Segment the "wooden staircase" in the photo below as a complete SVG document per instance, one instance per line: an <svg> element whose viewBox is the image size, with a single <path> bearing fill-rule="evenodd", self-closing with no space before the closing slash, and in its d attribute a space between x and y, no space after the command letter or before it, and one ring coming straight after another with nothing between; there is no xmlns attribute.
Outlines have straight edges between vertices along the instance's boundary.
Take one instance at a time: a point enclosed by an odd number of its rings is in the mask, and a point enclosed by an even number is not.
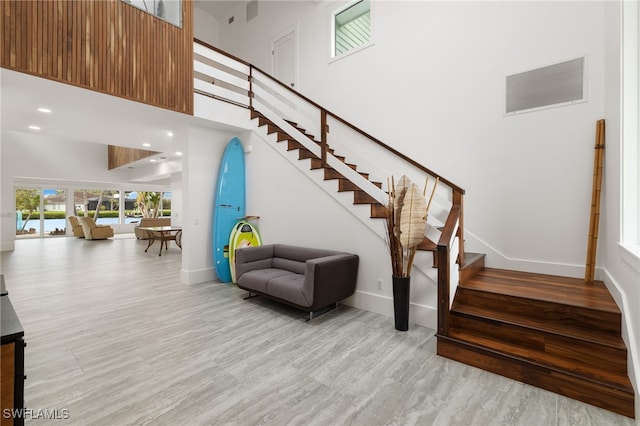
<svg viewBox="0 0 640 426"><path fill-rule="evenodd" d="M634 417L634 392L627 375L627 351L621 337L621 313L602 281L588 285L579 279L484 268L484 255L465 254L465 264L460 270L460 283L456 292L450 315L448 334L438 334L438 354L443 356L630 417ZM277 141L286 143L288 151L298 150L298 160L311 159L311 169L324 169L324 180L338 180L338 192L353 191L353 204L371 204L370 218L385 218L386 207L379 203L281 129L257 111L252 110L251 117L258 120L258 127L267 126L267 134L277 134ZM347 163L345 158L337 155L329 148L330 153L368 180L370 175L358 170L356 165ZM426 238L418 248L436 253L436 243ZM321 144L294 123L289 123L315 143ZM380 188L381 182L372 182Z"/></svg>
<svg viewBox="0 0 640 426"><path fill-rule="evenodd" d="M449 331L447 335L438 335L437 351L439 355L615 412L634 418L634 391L627 375L627 349L621 337L621 313L602 281L589 284L579 279L487 268L484 267L484 256L466 256L474 261L461 271L461 280L456 292L449 319Z"/></svg>

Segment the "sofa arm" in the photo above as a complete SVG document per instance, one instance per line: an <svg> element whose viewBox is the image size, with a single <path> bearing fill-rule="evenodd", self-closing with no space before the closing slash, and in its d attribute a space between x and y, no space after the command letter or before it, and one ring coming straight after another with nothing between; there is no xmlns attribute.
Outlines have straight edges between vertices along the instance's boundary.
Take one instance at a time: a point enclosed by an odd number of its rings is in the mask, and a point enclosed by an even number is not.
<svg viewBox="0 0 640 426"><path fill-rule="evenodd" d="M350 296L354 293L356 285L359 260L357 255L345 253L307 260L306 264L305 277L303 288L303 292L306 298L311 301L311 306L312 310L319 309L346 298Z"/></svg>
<svg viewBox="0 0 640 426"><path fill-rule="evenodd" d="M236 249L235 256L236 282L241 276L241 275L252 270L270 268L272 263L272 259L274 254L274 245L264 245L262 246L253 246Z"/></svg>

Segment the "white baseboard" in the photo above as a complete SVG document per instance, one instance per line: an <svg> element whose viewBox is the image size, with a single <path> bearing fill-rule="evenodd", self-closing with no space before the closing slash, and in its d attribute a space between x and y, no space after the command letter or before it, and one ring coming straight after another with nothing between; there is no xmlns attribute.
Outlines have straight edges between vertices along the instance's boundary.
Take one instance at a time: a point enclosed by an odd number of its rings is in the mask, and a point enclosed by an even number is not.
<svg viewBox="0 0 640 426"><path fill-rule="evenodd" d="M217 280L217 276L213 267L193 271L181 270L181 281L183 284L190 285L213 281Z"/></svg>
<svg viewBox="0 0 640 426"><path fill-rule="evenodd" d="M346 305L372 312L392 318L393 318L393 300L392 298L361 291L357 290L352 296L341 302ZM434 308L418 304L410 303L410 311L409 323L418 325L433 329L437 329L437 308Z"/></svg>
<svg viewBox="0 0 640 426"><path fill-rule="evenodd" d="M621 287L617 281L610 275L606 269L596 268L596 278L603 281L620 309L622 313L622 337L628 349L628 375L632 382L636 391L636 413L640 413L640 359L636 350L638 343L635 339L635 327L628 314L631 310L636 308L635 303L629 301L625 291ZM640 425L640 419L638 424Z"/></svg>

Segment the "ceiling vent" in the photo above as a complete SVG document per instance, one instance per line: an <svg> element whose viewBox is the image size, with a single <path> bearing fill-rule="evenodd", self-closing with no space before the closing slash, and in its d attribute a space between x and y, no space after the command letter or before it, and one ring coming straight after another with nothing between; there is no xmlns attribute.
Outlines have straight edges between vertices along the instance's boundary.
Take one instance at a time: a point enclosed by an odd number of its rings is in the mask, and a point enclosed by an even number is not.
<svg viewBox="0 0 640 426"><path fill-rule="evenodd" d="M506 114L512 114L556 106L568 105L586 101L584 69L585 58L584 57L508 76L506 80Z"/></svg>

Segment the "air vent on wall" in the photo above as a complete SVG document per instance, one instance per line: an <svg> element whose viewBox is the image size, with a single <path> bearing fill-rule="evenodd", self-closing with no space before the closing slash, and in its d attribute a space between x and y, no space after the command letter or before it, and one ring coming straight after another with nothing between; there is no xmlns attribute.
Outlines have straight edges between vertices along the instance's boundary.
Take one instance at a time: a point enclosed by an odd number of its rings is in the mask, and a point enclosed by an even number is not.
<svg viewBox="0 0 640 426"><path fill-rule="evenodd" d="M571 104L586 100L584 89L584 67L585 57L580 58L516 74L506 77L506 113L510 114L547 107Z"/></svg>
<svg viewBox="0 0 640 426"><path fill-rule="evenodd" d="M247 22L254 18L258 15L258 0L255 0L248 2L246 8L246 12Z"/></svg>

